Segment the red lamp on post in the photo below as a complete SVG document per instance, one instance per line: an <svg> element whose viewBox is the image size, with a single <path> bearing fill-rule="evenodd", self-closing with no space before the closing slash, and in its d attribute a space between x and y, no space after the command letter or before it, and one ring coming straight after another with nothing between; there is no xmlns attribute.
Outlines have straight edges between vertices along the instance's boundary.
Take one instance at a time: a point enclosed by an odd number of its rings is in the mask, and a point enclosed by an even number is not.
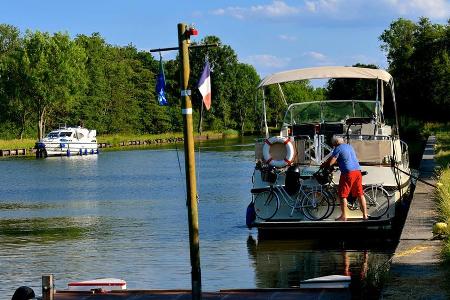
<svg viewBox="0 0 450 300"><path fill-rule="evenodd" d="M193 25L191 25L188 27L187 34L190 36L197 36L198 34L198 30L196 28L195 29Z"/></svg>

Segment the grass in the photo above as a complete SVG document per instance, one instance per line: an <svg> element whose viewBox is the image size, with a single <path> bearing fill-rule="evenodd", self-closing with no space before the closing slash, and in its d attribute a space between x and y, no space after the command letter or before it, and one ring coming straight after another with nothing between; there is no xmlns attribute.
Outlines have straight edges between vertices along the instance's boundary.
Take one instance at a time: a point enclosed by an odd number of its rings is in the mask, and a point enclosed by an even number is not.
<svg viewBox="0 0 450 300"><path fill-rule="evenodd" d="M0 140L0 149L24 149L22 148L28 149L32 148L35 146L36 140L34 139L21 139L23 140L18 139L14 139L12 140Z"/></svg>
<svg viewBox="0 0 450 300"><path fill-rule="evenodd" d="M436 153L435 157L437 165L441 168L437 176L437 187L435 191L435 198L438 208L439 220L450 225L450 123L445 124L425 124L424 129L430 133L435 135L437 139L436 144ZM450 239L448 234L444 241L444 245L441 254L442 254L443 262L446 268L450 273Z"/></svg>

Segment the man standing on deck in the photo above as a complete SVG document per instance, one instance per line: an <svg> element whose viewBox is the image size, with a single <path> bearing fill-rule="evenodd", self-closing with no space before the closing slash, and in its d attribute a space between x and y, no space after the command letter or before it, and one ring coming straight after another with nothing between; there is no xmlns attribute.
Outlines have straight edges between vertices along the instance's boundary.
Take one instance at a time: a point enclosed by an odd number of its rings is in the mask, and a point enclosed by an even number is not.
<svg viewBox="0 0 450 300"><path fill-rule="evenodd" d="M347 219L345 207L347 207L347 199L350 194L358 199L360 208L363 215L363 220L367 220L368 216L367 214L366 201L363 193L361 169L354 150L352 146L345 143L342 137L334 137L332 139L332 145L335 147L330 158L321 165L321 167L333 166L337 161L341 174L338 189L338 195L340 199L341 216L336 219L338 221L346 221Z"/></svg>

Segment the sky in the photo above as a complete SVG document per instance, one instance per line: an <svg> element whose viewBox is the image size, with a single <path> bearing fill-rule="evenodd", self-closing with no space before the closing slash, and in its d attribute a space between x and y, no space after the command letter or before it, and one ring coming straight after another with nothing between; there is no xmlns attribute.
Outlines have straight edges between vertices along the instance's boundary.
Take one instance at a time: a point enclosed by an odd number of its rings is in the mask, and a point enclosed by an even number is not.
<svg viewBox="0 0 450 300"><path fill-rule="evenodd" d="M262 77L275 72L306 67L333 65L352 65L356 63L374 64L382 68L387 68L386 56L380 48L381 44L378 38L394 19L403 18L417 21L421 16L428 17L432 22L445 24L450 16L450 0L243 0L239 1L211 0L158 0L78 0L74 1L48 0L25 0L19 1L1 0L0 22L16 26L23 32L28 29L33 31L68 32L73 38L78 34L91 34L98 31L109 44L122 46L132 44L139 50L145 50L177 46L177 23L193 24L198 30L199 35L191 40L199 41L207 35L219 36L223 44L229 45L237 53L239 61L253 65ZM164 59L173 59L177 53L163 53Z"/></svg>

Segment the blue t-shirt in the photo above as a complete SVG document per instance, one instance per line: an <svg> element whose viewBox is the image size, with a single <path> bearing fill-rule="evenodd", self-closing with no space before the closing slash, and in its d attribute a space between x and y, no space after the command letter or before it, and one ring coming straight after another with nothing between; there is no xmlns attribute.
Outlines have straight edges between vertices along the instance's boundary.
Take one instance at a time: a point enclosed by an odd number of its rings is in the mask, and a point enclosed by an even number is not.
<svg viewBox="0 0 450 300"><path fill-rule="evenodd" d="M347 144L341 144L336 147L335 148L332 153L332 157L333 157L337 158L337 162L339 166L341 173L347 173L351 171L358 170L360 170L360 166L358 161L354 150L351 145Z"/></svg>

